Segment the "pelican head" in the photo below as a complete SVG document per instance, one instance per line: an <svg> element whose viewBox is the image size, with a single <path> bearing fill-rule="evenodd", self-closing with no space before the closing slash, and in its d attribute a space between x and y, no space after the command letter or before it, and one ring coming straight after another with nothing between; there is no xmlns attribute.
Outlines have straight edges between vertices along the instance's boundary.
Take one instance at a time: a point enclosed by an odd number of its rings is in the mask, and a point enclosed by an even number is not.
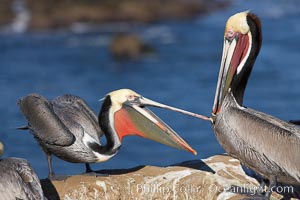
<svg viewBox="0 0 300 200"><path fill-rule="evenodd" d="M216 92L214 101L213 110L213 116L218 114L223 101L230 88L237 102L241 105L243 100L244 91L254 63L260 49L262 40L261 28L261 24L259 18L255 15L249 11L245 11L234 15L229 18L226 24L224 36L224 41L222 59L219 74Z"/></svg>
<svg viewBox="0 0 300 200"><path fill-rule="evenodd" d="M180 149L186 150L196 154L196 151L191 147L173 130L159 118L153 113L148 109L144 106L153 106L165 108L168 107L168 109L173 108L159 103L146 98L135 92L129 89L120 89L107 94L104 100L99 116L99 120L100 126L104 132L112 132L115 138L113 140L118 142L120 144L124 136L133 135L139 136L159 142L166 145ZM106 116L108 119L104 120Z"/></svg>

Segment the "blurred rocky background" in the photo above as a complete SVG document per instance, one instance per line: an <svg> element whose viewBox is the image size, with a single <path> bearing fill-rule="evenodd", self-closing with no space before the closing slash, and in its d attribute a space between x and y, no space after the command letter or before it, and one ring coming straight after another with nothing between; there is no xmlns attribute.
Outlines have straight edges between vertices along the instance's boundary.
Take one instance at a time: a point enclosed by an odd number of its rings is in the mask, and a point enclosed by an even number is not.
<svg viewBox="0 0 300 200"><path fill-rule="evenodd" d="M186 19L224 7L227 3L214 0L150 0L152 1L144 0L1 0L0 5L0 25L7 25L13 23L20 14L22 14L22 20L27 19L26 23L29 30L44 30L70 27L76 23L84 23L99 24L107 22L133 22L144 23L155 22L160 20L181 19Z"/></svg>

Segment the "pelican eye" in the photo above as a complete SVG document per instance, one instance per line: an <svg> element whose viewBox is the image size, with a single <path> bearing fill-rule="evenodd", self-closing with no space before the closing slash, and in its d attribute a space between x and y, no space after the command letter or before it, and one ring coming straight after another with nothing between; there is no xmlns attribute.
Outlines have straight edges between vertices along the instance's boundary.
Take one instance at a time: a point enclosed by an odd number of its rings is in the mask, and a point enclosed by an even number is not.
<svg viewBox="0 0 300 200"><path fill-rule="evenodd" d="M140 100L141 98L141 96L129 95L127 97L127 101L132 105L139 106L137 107L143 108L146 106L142 104Z"/></svg>
<svg viewBox="0 0 300 200"><path fill-rule="evenodd" d="M132 101L136 100L137 97L133 95L128 95L127 98L128 101Z"/></svg>
<svg viewBox="0 0 300 200"><path fill-rule="evenodd" d="M237 34L234 30L230 29L226 32L225 38L227 38L225 39L232 41L235 37L236 39Z"/></svg>

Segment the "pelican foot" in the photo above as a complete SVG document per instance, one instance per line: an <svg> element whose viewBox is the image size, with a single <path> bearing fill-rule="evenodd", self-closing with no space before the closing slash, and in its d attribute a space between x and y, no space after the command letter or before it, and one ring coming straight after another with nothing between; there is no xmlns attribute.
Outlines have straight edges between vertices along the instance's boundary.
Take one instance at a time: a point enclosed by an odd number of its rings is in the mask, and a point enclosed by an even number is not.
<svg viewBox="0 0 300 200"><path fill-rule="evenodd" d="M244 198L242 199L244 200L270 200L271 193L267 192L264 193L264 192L261 193L260 191L256 191L256 193L254 194L249 195L251 194L244 194L248 197Z"/></svg>
<svg viewBox="0 0 300 200"><path fill-rule="evenodd" d="M108 174L99 173L94 171L93 171L91 172L87 172L80 175L88 176L101 177L107 177L110 175Z"/></svg>
<svg viewBox="0 0 300 200"><path fill-rule="evenodd" d="M256 194L252 195L245 195L248 196L242 199L243 200L270 200L270 196L261 194Z"/></svg>
<svg viewBox="0 0 300 200"><path fill-rule="evenodd" d="M261 196L255 195L251 197L247 197L240 200L270 200L264 196Z"/></svg>
<svg viewBox="0 0 300 200"><path fill-rule="evenodd" d="M272 193L264 192L263 190L264 184L261 184L262 187L256 190L254 190L250 188L246 188L234 185L233 185L226 191L230 192L243 195L246 196L243 200L269 200L270 198L270 194Z"/></svg>
<svg viewBox="0 0 300 200"><path fill-rule="evenodd" d="M69 175L52 175L47 177L49 178L48 179L51 181L63 181L69 178L71 176Z"/></svg>
<svg viewBox="0 0 300 200"><path fill-rule="evenodd" d="M257 190L256 189L256 194L260 195L264 195L266 192L266 187L268 184L268 180L266 179L262 179L262 180Z"/></svg>

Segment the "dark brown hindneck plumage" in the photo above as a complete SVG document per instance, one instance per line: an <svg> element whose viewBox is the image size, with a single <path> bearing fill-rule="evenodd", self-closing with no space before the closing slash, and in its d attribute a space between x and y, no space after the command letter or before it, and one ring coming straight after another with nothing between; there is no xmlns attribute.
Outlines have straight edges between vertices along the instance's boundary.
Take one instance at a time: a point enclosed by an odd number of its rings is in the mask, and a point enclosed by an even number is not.
<svg viewBox="0 0 300 200"><path fill-rule="evenodd" d="M232 82L231 90L236 100L239 104L240 106L241 104L242 106L245 89L249 78L254 64L257 56L258 56L261 46L262 42L262 38L261 25L260 19L255 15L251 13L250 12L247 16L247 22L250 28L250 30L252 37L252 44L250 52L248 57L240 73L235 76Z"/></svg>
<svg viewBox="0 0 300 200"><path fill-rule="evenodd" d="M106 138L106 145L104 146L100 146L100 147L96 145L92 146L90 146L93 150L95 150L101 154L110 155L114 154L119 150L120 146L119 142L117 142L118 138L118 137L113 129L113 127L111 127L110 116L109 118L110 113L111 105L112 107L112 102L110 97L109 95L105 98L98 116L98 119L99 125L103 132ZM92 148L97 148L95 149Z"/></svg>

